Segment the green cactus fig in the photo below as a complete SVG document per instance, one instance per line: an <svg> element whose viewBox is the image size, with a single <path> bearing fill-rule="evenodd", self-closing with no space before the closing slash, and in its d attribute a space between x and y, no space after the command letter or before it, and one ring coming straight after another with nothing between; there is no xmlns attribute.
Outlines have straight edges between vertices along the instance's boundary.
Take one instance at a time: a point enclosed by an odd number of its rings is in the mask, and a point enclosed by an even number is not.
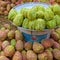
<svg viewBox="0 0 60 60"><path fill-rule="evenodd" d="M14 9L11 9L8 15L8 19L11 20L12 20L16 17L17 13L18 12Z"/></svg>
<svg viewBox="0 0 60 60"><path fill-rule="evenodd" d="M13 21L13 24L17 26L21 26L23 22L23 15L22 14L18 14L18 16L17 14Z"/></svg>

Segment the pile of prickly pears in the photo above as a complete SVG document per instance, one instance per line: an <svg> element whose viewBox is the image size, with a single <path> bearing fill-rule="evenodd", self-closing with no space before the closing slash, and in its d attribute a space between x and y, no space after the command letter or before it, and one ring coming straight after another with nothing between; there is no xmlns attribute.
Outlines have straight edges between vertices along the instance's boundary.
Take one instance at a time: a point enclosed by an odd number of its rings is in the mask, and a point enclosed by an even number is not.
<svg viewBox="0 0 60 60"><path fill-rule="evenodd" d="M24 41L24 40L23 36L19 30L15 29L11 29L11 28L10 24L4 24L3 27L0 28L0 60L56 60L54 59L59 60L60 60L60 28L54 29L52 31L51 35L49 39L43 39L41 42L37 43L39 42L35 42L33 43Z"/></svg>

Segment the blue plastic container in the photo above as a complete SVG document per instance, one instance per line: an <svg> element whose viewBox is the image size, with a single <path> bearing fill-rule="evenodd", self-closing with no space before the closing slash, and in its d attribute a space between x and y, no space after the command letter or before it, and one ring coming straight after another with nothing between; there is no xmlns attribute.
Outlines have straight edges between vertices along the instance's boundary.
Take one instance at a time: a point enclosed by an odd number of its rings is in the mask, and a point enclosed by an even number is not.
<svg viewBox="0 0 60 60"><path fill-rule="evenodd" d="M50 36L51 30L49 30L47 29L41 32L41 31L32 30L21 28L23 27L18 27L18 28L22 33L24 37L25 41L30 42L42 42L40 41L46 38L49 38Z"/></svg>
<svg viewBox="0 0 60 60"><path fill-rule="evenodd" d="M46 29L43 31L42 32L40 31L33 30L25 29L21 27L17 27L22 33L24 37L25 41L30 42L42 42L40 41L46 38L49 38L50 36L51 30L47 29ZM39 2L28 2L30 3L26 3L15 6L13 9L17 10L18 13L18 9L19 11L22 7L31 8L32 6L39 5L44 6L46 9L49 5L48 4Z"/></svg>

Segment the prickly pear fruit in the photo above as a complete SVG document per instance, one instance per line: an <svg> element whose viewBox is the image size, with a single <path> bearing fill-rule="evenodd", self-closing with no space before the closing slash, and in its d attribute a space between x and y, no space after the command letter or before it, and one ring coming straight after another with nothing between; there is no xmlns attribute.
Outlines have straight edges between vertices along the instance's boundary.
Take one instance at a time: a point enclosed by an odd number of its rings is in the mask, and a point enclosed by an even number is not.
<svg viewBox="0 0 60 60"><path fill-rule="evenodd" d="M45 47L43 48L48 48L52 46L53 44L51 40L52 39L45 39L41 41L41 44Z"/></svg>
<svg viewBox="0 0 60 60"><path fill-rule="evenodd" d="M11 28L10 24L4 24L4 26L5 28L10 30Z"/></svg>
<svg viewBox="0 0 60 60"><path fill-rule="evenodd" d="M16 45L16 40L14 39L11 40L11 45L14 46Z"/></svg>
<svg viewBox="0 0 60 60"><path fill-rule="evenodd" d="M53 60L53 55L51 51L47 50L46 51L48 58L48 60Z"/></svg>
<svg viewBox="0 0 60 60"><path fill-rule="evenodd" d="M10 57L14 55L15 51L14 47L11 45L7 46L4 50L5 56L6 56Z"/></svg>
<svg viewBox="0 0 60 60"><path fill-rule="evenodd" d="M24 45L25 50L31 50L32 48L32 43L30 42L26 42Z"/></svg>
<svg viewBox="0 0 60 60"><path fill-rule="evenodd" d="M38 54L38 60L47 60L48 59L47 54L48 53L44 52L40 54Z"/></svg>
<svg viewBox="0 0 60 60"><path fill-rule="evenodd" d="M1 40L5 40L7 36L6 32L2 30L0 30L0 38Z"/></svg>
<svg viewBox="0 0 60 60"><path fill-rule="evenodd" d="M9 41L4 41L2 44L2 48L3 50L9 45Z"/></svg>
<svg viewBox="0 0 60 60"><path fill-rule="evenodd" d="M5 55L4 51L1 51L0 54L0 56L5 56Z"/></svg>
<svg viewBox="0 0 60 60"><path fill-rule="evenodd" d="M9 59L8 58L4 56L0 56L0 60L11 60Z"/></svg>
<svg viewBox="0 0 60 60"><path fill-rule="evenodd" d="M58 42L54 41L53 44L53 48L55 48L60 49L60 44Z"/></svg>
<svg viewBox="0 0 60 60"><path fill-rule="evenodd" d="M24 49L22 52L23 60L27 60L27 56L26 55L27 53Z"/></svg>
<svg viewBox="0 0 60 60"><path fill-rule="evenodd" d="M32 50L28 50L27 53L27 60L37 60L37 56Z"/></svg>
<svg viewBox="0 0 60 60"><path fill-rule="evenodd" d="M17 51L22 51L23 49L23 41L19 40L18 40L16 44L16 46L15 46Z"/></svg>
<svg viewBox="0 0 60 60"><path fill-rule="evenodd" d="M13 39L14 37L15 32L12 30L8 32L8 37L9 39Z"/></svg>
<svg viewBox="0 0 60 60"><path fill-rule="evenodd" d="M23 38L22 33L18 30L16 30L15 33L15 39L18 40L23 40Z"/></svg>
<svg viewBox="0 0 60 60"><path fill-rule="evenodd" d="M12 59L13 60L22 60L22 54L18 51L16 51Z"/></svg>
<svg viewBox="0 0 60 60"><path fill-rule="evenodd" d="M59 38L59 34L57 32L53 31L51 34L51 38L55 40L56 41L58 41L60 37Z"/></svg>
<svg viewBox="0 0 60 60"><path fill-rule="evenodd" d="M55 59L60 60L60 50L56 49L53 50L53 55Z"/></svg>
<svg viewBox="0 0 60 60"><path fill-rule="evenodd" d="M42 46L40 43L36 42L34 42L33 47L33 51L36 53L42 53L44 50L43 44Z"/></svg>

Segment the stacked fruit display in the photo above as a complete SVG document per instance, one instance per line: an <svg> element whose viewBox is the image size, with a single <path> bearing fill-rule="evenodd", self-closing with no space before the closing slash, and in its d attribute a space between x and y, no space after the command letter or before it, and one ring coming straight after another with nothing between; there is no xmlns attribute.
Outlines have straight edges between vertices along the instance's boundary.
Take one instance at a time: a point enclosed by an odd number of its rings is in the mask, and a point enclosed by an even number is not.
<svg viewBox="0 0 60 60"><path fill-rule="evenodd" d="M57 1L53 0L0 0L0 4L1 2L0 7L1 7L0 10L0 15L8 15L8 14L11 9L12 8L16 5L21 4L27 2L43 2L50 3L54 3L55 2L60 3L60 0L55 0Z"/></svg>
<svg viewBox="0 0 60 60"><path fill-rule="evenodd" d="M14 25L22 27L28 29L34 30L38 30L43 31L45 29L50 29L55 28L60 26L60 6L57 4L53 4L55 5L51 5L47 8L43 8L45 7L38 5L34 6L31 8L22 8L18 11L17 11L14 9L13 9L9 12L8 19L12 21Z"/></svg>
<svg viewBox="0 0 60 60"><path fill-rule="evenodd" d="M51 35L49 39L45 39L38 43L39 42L35 42L33 43L24 41L24 39L20 31L16 29L11 29L11 28L10 24L3 24L3 25L0 29L0 60L56 60L54 59L59 60L60 60L60 28L55 29L55 31L53 28Z"/></svg>
<svg viewBox="0 0 60 60"><path fill-rule="evenodd" d="M11 8L13 8L16 4L20 4L24 2L25 1L19 0L0 0L0 15L8 15L9 12Z"/></svg>

